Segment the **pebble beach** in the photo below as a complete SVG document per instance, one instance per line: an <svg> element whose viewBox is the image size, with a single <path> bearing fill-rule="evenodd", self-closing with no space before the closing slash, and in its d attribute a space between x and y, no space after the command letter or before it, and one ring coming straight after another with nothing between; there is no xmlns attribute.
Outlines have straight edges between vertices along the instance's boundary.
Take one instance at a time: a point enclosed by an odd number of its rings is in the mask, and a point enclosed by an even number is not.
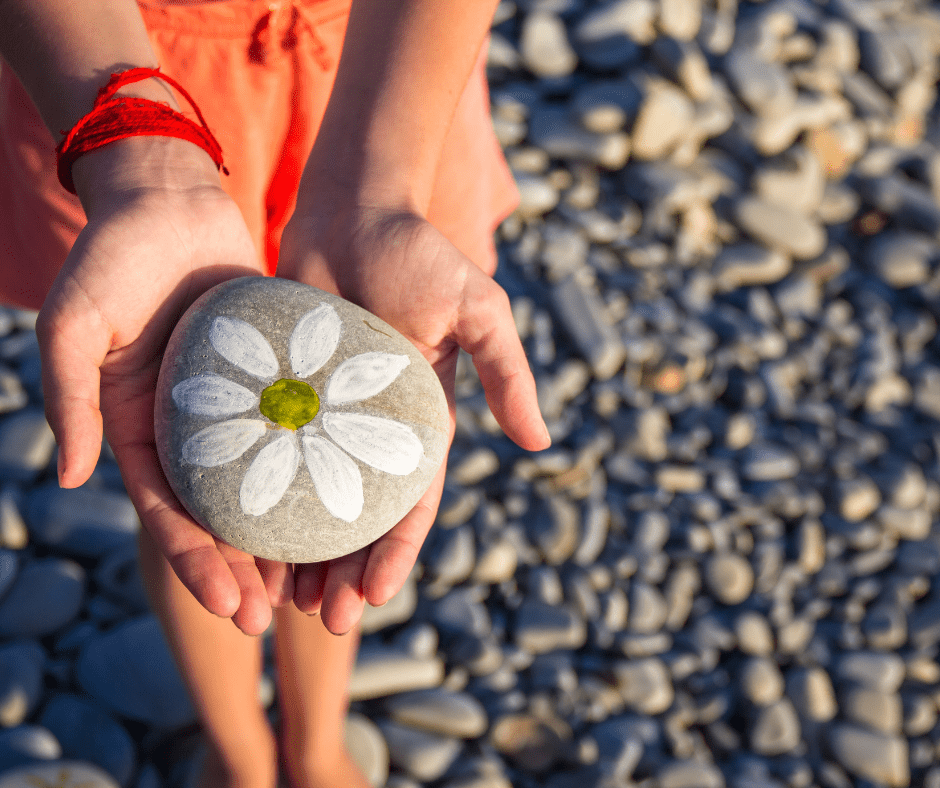
<svg viewBox="0 0 940 788"><path fill-rule="evenodd" d="M940 788L940 134L940 8L926 0L503 0L494 19L487 63L495 130L521 190L521 206L498 230L499 272L532 367L554 447L538 454L523 453L501 433L468 357L459 362L457 428L441 510L408 584L387 606L365 611L362 644L350 688L349 747L377 788ZM195 788L201 753L199 725L142 588L136 561L137 517L107 446L92 479L77 491L57 488L55 442L43 415L35 314L0 307L0 788ZM270 638L265 638L266 671L258 693L275 725L279 716Z"/></svg>

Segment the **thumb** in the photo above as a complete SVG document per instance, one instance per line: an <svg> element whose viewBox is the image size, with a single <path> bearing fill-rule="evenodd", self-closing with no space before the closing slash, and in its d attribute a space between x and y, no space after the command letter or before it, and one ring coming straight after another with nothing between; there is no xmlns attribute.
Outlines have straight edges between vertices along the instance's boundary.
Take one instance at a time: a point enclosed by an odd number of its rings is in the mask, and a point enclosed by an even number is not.
<svg viewBox="0 0 940 788"><path fill-rule="evenodd" d="M511 439L524 449L537 450L548 448L551 440L538 406L535 382L513 320L508 296L500 286L474 266L470 266L465 284L454 337L458 344L471 355L483 386L489 406L501 427Z"/></svg>
<svg viewBox="0 0 940 788"><path fill-rule="evenodd" d="M100 368L111 344L111 331L96 310L70 307L65 298L50 295L39 314L36 327L40 349L43 391L46 417L58 442L58 477L61 488L79 487L91 476L99 456L102 438L102 418L99 406L100 382Z"/></svg>

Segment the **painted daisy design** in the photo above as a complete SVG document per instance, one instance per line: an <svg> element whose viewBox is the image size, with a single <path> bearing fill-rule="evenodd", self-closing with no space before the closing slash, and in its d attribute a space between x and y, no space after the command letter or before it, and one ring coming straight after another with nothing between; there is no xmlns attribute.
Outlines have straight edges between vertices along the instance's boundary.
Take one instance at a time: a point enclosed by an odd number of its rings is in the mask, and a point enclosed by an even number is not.
<svg viewBox="0 0 940 788"><path fill-rule="evenodd" d="M336 518L352 523L360 516L364 502L362 476L355 460L392 475L406 476L416 469L424 452L421 441L409 426L384 418L338 408L363 401L386 389L410 363L409 356L370 351L347 359L332 372L321 397L305 380L321 369L337 349L343 324L332 305L323 304L301 316L288 341L288 361L294 377L282 377L274 349L258 330L243 320L219 315L210 325L209 343L223 357L265 385L260 394L217 374L201 374L181 381L172 389L172 398L179 410L194 416L222 419L196 432L182 444L182 460L203 467L215 467L237 459L263 438L270 438L248 467L239 491L240 506L247 515L263 515L281 500L304 462L324 507Z"/></svg>

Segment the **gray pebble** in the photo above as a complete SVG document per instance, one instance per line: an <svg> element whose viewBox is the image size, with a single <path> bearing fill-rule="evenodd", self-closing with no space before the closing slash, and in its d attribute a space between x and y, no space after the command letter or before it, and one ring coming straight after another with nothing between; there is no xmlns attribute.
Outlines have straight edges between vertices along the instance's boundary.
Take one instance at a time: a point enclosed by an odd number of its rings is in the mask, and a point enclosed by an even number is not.
<svg viewBox="0 0 940 788"><path fill-rule="evenodd" d="M801 733L800 723L795 710L789 700L783 699L762 708L757 713L751 727L750 734L751 747L759 754L769 756L781 755L790 752L799 745Z"/></svg>
<svg viewBox="0 0 940 788"><path fill-rule="evenodd" d="M481 736L488 728L488 718L482 705L471 694L452 692L439 688L395 694L385 703L391 720L406 726L438 735L466 739L472 739Z"/></svg>
<svg viewBox="0 0 940 788"><path fill-rule="evenodd" d="M745 600L752 591L754 583L754 574L753 569L747 559L737 554L728 552L717 554L708 560L705 566L705 581L709 590L720 603L731 605L737 604Z"/></svg>
<svg viewBox="0 0 940 788"><path fill-rule="evenodd" d="M519 48L525 65L534 74L540 77L562 77L572 73L577 65L577 56L569 44L564 23L554 14L544 11L539 11L526 15L521 31Z"/></svg>
<svg viewBox="0 0 940 788"><path fill-rule="evenodd" d="M67 694L55 694L49 699L38 722L54 734L61 745L64 757L95 764L107 772L122 786L128 786L135 771L137 756L135 743L125 728L97 706L75 695Z"/></svg>
<svg viewBox="0 0 940 788"><path fill-rule="evenodd" d="M389 696L401 692L432 688L440 685L444 677L444 664L438 657L416 657L400 650L379 645L364 644L360 648L350 682L349 695L352 700L362 700Z"/></svg>
<svg viewBox="0 0 940 788"><path fill-rule="evenodd" d="M141 521L128 497L124 494L86 488L62 489L52 484L34 489L27 499L26 516L32 538L40 544L84 557L100 557L118 548L135 544Z"/></svg>
<svg viewBox="0 0 940 788"><path fill-rule="evenodd" d="M34 788L38 785L48 786L53 785L59 788L118 788L118 784L105 772L92 764L68 760L56 760L52 762L38 761L33 765L14 768L0 775L0 788Z"/></svg>
<svg viewBox="0 0 940 788"><path fill-rule="evenodd" d="M829 674L824 669L817 667L798 668L788 672L786 681L787 694L800 716L813 722L827 722L833 719L838 711L838 704Z"/></svg>
<svg viewBox="0 0 940 788"><path fill-rule="evenodd" d="M875 732L847 723L835 723L829 730L828 741L833 754L839 764L852 774L858 777L898 788L908 785L910 780L908 747L904 739Z"/></svg>
<svg viewBox="0 0 940 788"><path fill-rule="evenodd" d="M901 733L903 718L901 697L895 693L886 693L864 687L855 686L843 689L839 694L839 708L845 718L862 726L889 735L897 735Z"/></svg>
<svg viewBox="0 0 940 788"><path fill-rule="evenodd" d="M353 760L362 771L369 783L377 788L385 785L389 775L389 753L387 744L380 730L365 716L351 712L346 718L344 732L344 743Z"/></svg>
<svg viewBox="0 0 940 788"><path fill-rule="evenodd" d="M7 643L0 647L0 728L10 728L20 725L33 713L39 704L44 687L43 674L46 661L46 653L40 644L33 640L21 640Z"/></svg>
<svg viewBox="0 0 940 788"><path fill-rule="evenodd" d="M13 769L17 767L56 760L61 757L62 752L59 743L51 732L39 725L21 725L16 727L0 731L0 770Z"/></svg>
<svg viewBox="0 0 940 788"><path fill-rule="evenodd" d="M76 666L77 681L82 689L105 707L122 716L162 728L178 728L195 721L195 713L158 623L154 617L148 615L133 619L90 641L82 650Z"/></svg>
<svg viewBox="0 0 940 788"><path fill-rule="evenodd" d="M742 693L749 701L758 706L768 706L774 704L782 698L784 690L784 678L776 661L766 657L752 657L743 664L739 675L739 679Z"/></svg>
<svg viewBox="0 0 940 788"><path fill-rule="evenodd" d="M585 622L567 606L555 606L534 600L526 599L516 611L513 634L516 644L526 651L533 653L542 653L566 648L571 649L580 648L585 642L587 635Z"/></svg>
<svg viewBox="0 0 940 788"><path fill-rule="evenodd" d="M655 656L644 659L617 662L613 664L612 668L618 687L627 706L643 714L655 715L666 711L672 704L674 697L674 691L670 674L664 663Z"/></svg>
<svg viewBox="0 0 940 788"><path fill-rule="evenodd" d="M26 408L3 418L0 422L0 478L26 482L35 481L50 463L55 447L55 438L45 418L43 411L37 408Z"/></svg>
<svg viewBox="0 0 940 788"><path fill-rule="evenodd" d="M47 558L31 562L21 569L12 586L0 603L0 637L36 637L48 635L64 627L77 616L82 606L85 588L85 573L81 566L67 559Z"/></svg>
<svg viewBox="0 0 940 788"><path fill-rule="evenodd" d="M462 741L421 731L391 721L379 721L379 727L387 744L391 764L408 775L422 782L429 782L440 778L455 760L461 751Z"/></svg>

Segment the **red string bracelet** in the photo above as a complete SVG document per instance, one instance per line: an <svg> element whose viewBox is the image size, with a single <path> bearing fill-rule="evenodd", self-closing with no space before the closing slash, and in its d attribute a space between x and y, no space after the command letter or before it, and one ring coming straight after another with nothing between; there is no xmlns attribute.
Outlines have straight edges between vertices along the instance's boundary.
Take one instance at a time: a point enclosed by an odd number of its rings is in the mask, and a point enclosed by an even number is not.
<svg viewBox="0 0 940 788"><path fill-rule="evenodd" d="M205 150L220 170L227 175L228 171L223 164L221 147L209 129L200 111L189 93L173 79L161 73L159 68L135 68L113 74L107 84L99 91L92 110L78 121L56 148L58 178L64 188L74 194L75 190L71 172L72 166L81 155L116 141L136 136L169 136L192 142ZM201 126L164 103L137 97L118 97L114 94L122 87L153 77L162 79L178 91L191 104Z"/></svg>

